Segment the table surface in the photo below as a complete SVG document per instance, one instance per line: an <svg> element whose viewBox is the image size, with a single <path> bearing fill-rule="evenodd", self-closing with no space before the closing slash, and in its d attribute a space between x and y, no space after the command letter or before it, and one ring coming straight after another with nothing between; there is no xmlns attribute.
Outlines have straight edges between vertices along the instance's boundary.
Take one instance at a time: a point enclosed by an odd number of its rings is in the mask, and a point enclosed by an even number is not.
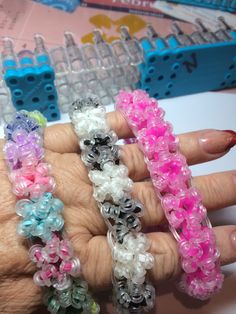
<svg viewBox="0 0 236 314"><path fill-rule="evenodd" d="M40 32L44 34L50 46L62 43L63 30L72 30L82 42L88 40L91 36L91 32L94 27L97 27L96 23L100 23L100 26L111 38L117 30L117 23L122 23L127 14L100 10L80 8L76 11L76 16L52 9L27 0L13 0L9 1L1 0L0 13L1 20L5 22L0 25L0 36L6 35L14 37L18 48L32 48L32 37L35 32ZM166 118L173 123L174 129L177 134L184 132L206 128L225 129L231 129L236 130L236 91L211 92L169 99L160 101L160 105L166 110ZM224 267L226 278L224 286L220 293L207 302L199 302L184 296L176 291L173 283L167 283L158 285L157 290L159 295L157 308L151 313L168 314L236 314L236 301L234 288L236 285L236 263L230 266ZM192 167L193 174L198 175L227 170L235 169L236 153L235 147L225 156L221 159ZM171 30L170 28L171 20L167 19L141 16L139 20L143 26L141 28L137 27L134 32L138 37L142 35L145 25L151 21L162 35L167 35ZM236 206L233 206L210 215L213 224L236 224ZM110 306L107 304L101 314L113 313ZM190 25L182 23L182 27L187 31L191 29ZM60 123L68 121L68 116L64 114ZM0 137L3 136L2 126L0 126ZM110 22L104 23L105 17L108 17ZM138 19L136 17L133 21L135 26ZM51 27L55 22L57 27ZM78 28L78 22L82 26ZM43 19L44 23L38 21Z"/></svg>

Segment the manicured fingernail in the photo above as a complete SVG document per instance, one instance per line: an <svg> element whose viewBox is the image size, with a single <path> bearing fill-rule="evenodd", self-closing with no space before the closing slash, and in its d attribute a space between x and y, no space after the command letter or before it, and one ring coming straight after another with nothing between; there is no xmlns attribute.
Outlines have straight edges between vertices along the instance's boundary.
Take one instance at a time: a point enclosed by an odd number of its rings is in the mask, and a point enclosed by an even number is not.
<svg viewBox="0 0 236 314"><path fill-rule="evenodd" d="M230 141L228 146L227 149L230 149L236 145L236 132L231 130L225 130L223 131L231 135L231 141Z"/></svg>
<svg viewBox="0 0 236 314"><path fill-rule="evenodd" d="M231 130L208 130L210 131L205 131L202 135L200 139L200 144L206 153L213 154L218 154L226 152L234 146L236 145L236 132L235 132Z"/></svg>
<svg viewBox="0 0 236 314"><path fill-rule="evenodd" d="M236 231L233 231L231 234L231 240L233 248L236 250Z"/></svg>

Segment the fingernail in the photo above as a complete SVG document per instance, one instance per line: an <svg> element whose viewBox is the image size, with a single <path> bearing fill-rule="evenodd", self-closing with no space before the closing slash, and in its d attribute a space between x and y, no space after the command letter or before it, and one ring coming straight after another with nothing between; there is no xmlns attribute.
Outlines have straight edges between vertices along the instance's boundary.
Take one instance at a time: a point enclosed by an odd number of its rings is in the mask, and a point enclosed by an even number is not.
<svg viewBox="0 0 236 314"><path fill-rule="evenodd" d="M230 141L228 146L227 148L228 150L235 146L236 144L236 132L231 130L225 130L223 131L231 135L231 141Z"/></svg>
<svg viewBox="0 0 236 314"><path fill-rule="evenodd" d="M225 153L229 150L234 146L236 145L236 132L231 130L208 130L210 131L205 131L202 135L200 139L200 144L206 153L213 154Z"/></svg>
<svg viewBox="0 0 236 314"><path fill-rule="evenodd" d="M236 251L236 231L233 231L231 234L231 241L232 245Z"/></svg>

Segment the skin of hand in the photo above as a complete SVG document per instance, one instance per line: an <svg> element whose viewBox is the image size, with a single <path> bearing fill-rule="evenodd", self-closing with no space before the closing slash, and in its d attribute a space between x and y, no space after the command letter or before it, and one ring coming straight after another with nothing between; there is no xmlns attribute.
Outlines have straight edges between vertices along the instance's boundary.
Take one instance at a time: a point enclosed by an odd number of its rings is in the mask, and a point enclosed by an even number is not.
<svg viewBox="0 0 236 314"><path fill-rule="evenodd" d="M48 127L45 131L45 160L52 165L52 169L57 185L55 192L55 196L61 199L65 205L64 211L65 225L68 237L72 242L75 252L80 259L84 276L93 291L105 290L111 287L111 254L106 238L107 228L102 218L93 196L93 189L89 180L87 170L80 158L78 141L70 124L64 124ZM16 198L12 193L2 150L4 142L0 141L0 148L0 287L0 314L14 314L45 313L39 309L42 302L42 290L33 283L32 276L36 270L34 265L29 261L27 241L16 234L16 226L19 220L15 212ZM159 201L148 178L148 172L141 152L136 144L130 144L122 147L121 160L129 168L129 175L134 181L132 196L144 204L146 210L142 221L143 229L149 230L165 221L164 214ZM188 133L179 136L181 150L190 165L215 159L225 155L235 140L233 133L213 130L205 130L196 132ZM209 211L216 210L236 203L236 171L229 171L193 178L193 183L202 192L203 202ZM154 282L174 278L181 272L180 263L176 242L169 232L148 232L147 235L151 243L150 251L156 260L154 266L150 273L150 277ZM222 265L236 261L236 225L214 227L218 247L220 251ZM108 122L121 139L133 136L125 120L119 112L108 114Z"/></svg>

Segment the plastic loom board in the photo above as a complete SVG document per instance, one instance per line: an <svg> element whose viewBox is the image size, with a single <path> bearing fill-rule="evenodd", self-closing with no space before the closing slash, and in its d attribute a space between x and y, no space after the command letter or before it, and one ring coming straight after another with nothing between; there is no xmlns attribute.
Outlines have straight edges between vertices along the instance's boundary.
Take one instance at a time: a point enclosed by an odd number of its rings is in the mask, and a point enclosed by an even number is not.
<svg viewBox="0 0 236 314"><path fill-rule="evenodd" d="M139 65L140 75L140 80L137 87L145 90L153 97L158 99L196 93L208 90L214 90L236 86L236 31L231 33L233 38L231 41L218 43L162 49L150 50L150 42L145 38L141 42L144 52L144 62Z"/></svg>
<svg viewBox="0 0 236 314"><path fill-rule="evenodd" d="M212 9L227 11L232 12L236 12L236 0L194 0L168 0L166 1L173 2L183 4L198 6L206 7ZM162 1L164 0L160 0Z"/></svg>
<svg viewBox="0 0 236 314"><path fill-rule="evenodd" d="M39 67L35 65L31 67L11 69L7 69L4 75L5 81L11 92L12 102L17 111L23 109L28 111L39 110L46 117L48 121L55 121L60 119L60 112L58 108L57 101L58 96L54 82L55 76L53 68L49 65L44 65ZM7 60L3 63L3 67L8 65L8 63L12 61Z"/></svg>

